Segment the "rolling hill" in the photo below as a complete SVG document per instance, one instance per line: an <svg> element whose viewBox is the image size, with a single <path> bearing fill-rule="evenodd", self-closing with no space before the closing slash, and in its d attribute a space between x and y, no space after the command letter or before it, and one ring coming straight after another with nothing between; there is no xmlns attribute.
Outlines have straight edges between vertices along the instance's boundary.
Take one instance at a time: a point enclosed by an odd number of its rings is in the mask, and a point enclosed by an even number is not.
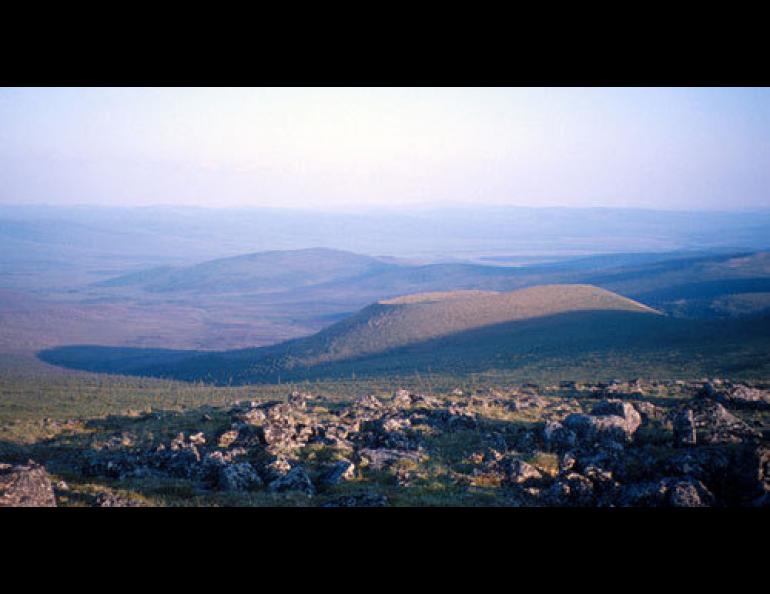
<svg viewBox="0 0 770 594"><path fill-rule="evenodd" d="M184 291L225 293L246 291L265 292L278 292L366 275L398 267L397 264L388 263L376 258L333 249L312 248L299 250L262 252L208 261L196 265L184 267L162 267L121 276L97 283L101 287L139 287L148 292L165 293Z"/></svg>
<svg viewBox="0 0 770 594"><path fill-rule="evenodd" d="M741 305L733 306L730 296L770 293L770 253L766 252L626 254L600 255L529 266L511 266L465 262L419 263L387 258L377 258L333 249L312 249L263 252L213 260L187 267L160 267L117 277L96 284L97 290L107 291L110 297L147 296L154 298L188 299L214 295L246 295L253 303L262 302L285 308L288 303L303 303L306 312L321 308L328 315L348 313L374 301L411 293L463 290L507 291L543 284L588 284L600 287L639 301L678 317L725 317L763 313L769 304L765 298L751 297L738 299Z"/></svg>
<svg viewBox="0 0 770 594"><path fill-rule="evenodd" d="M667 319L651 308L600 288L584 285L546 285L505 293L478 291L459 291L410 295L378 302L312 336L288 341L267 347L212 353L191 353L188 359L180 358L180 352L154 352L157 364L151 365L141 353L111 349L95 347L70 347L46 351L40 356L46 362L96 371L110 371L219 383L244 383L367 372L395 373L423 369L483 370L492 367L509 368L524 352L536 357L538 352L562 353L566 343L569 348L607 348L636 339L650 341L645 333L650 327L666 329Z"/></svg>

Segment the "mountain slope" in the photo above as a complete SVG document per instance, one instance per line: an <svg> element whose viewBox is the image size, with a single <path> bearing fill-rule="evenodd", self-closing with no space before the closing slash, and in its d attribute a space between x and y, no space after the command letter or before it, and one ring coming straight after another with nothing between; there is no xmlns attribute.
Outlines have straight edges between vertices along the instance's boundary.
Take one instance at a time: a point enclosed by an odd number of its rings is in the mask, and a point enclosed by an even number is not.
<svg viewBox="0 0 770 594"><path fill-rule="evenodd" d="M656 313L648 307L599 288L586 285L545 285L504 293L476 291L460 291L417 294L381 301L306 340L302 345L291 350L304 366L376 353L418 342L462 332L481 327L575 311L616 310Z"/></svg>
<svg viewBox="0 0 770 594"><path fill-rule="evenodd" d="M389 353L474 332L484 333L491 329L530 322L537 328L538 320L548 320L561 315L599 312L624 314L631 317L660 318L654 310L631 300L596 287L581 285L546 285L505 293L474 291L418 294L378 302L312 336L293 340L267 347L195 355L180 361L177 353L173 353L174 363L127 369L130 373L223 383L232 382L271 381L279 377L303 376L339 363L352 363L363 358L380 358L377 366L386 369ZM103 369L103 363L88 360L90 351L60 351L63 355L47 353L43 358L51 363L79 360L81 368ZM492 363L494 352L504 347L506 332L492 332L493 340L470 345L478 353L486 353L486 364ZM442 365L442 349L438 346L427 357L426 364ZM114 368L118 368L113 352L108 352ZM557 331L548 339L557 344L559 339ZM601 327L593 330L601 335ZM477 362L484 364L484 356Z"/></svg>

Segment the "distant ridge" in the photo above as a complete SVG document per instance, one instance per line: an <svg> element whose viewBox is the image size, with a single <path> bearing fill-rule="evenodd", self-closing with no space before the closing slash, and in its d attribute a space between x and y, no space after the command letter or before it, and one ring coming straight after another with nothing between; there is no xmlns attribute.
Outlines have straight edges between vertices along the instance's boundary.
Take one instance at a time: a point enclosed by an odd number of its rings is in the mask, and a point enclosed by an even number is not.
<svg viewBox="0 0 770 594"><path fill-rule="evenodd" d="M294 250L259 252L217 259L186 267L162 267L116 277L97 283L102 287L122 287L135 286L150 292L161 293L181 291L218 292L241 291L261 291L268 292L283 291L313 285L343 280L348 278L385 270L399 266L377 258L329 248L309 248Z"/></svg>

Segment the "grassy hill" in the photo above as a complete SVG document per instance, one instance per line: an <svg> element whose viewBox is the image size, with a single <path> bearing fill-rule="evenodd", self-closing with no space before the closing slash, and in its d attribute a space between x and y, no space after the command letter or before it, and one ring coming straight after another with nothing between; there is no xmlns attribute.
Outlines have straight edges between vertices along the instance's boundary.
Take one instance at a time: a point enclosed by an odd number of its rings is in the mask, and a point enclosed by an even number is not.
<svg viewBox="0 0 770 594"><path fill-rule="evenodd" d="M476 374L497 374L514 381L554 381L560 379L604 380L616 377L676 377L723 376L735 378L753 378L770 376L770 318L690 320L661 315L644 305L602 289L584 285L552 285L534 287L508 293L464 291L412 295L378 302L314 335L266 347L209 353L170 351L89 347L69 347L42 352L43 361L73 368L214 383L219 385L331 379L411 377L417 374L460 377Z"/></svg>
<svg viewBox="0 0 770 594"><path fill-rule="evenodd" d="M182 359L179 352L153 352L156 364L146 364L151 357L95 347L70 347L46 352L42 356L47 362L94 371L108 371L219 383L244 383L353 374L410 372L429 369L455 372L515 366L525 353L531 361L541 353L573 356L577 353L613 347L644 338L649 327L668 329L667 320L649 307L596 287L581 285L546 285L505 293L475 291L417 294L378 302L310 337L292 340L268 347L212 353L190 353L190 358Z"/></svg>

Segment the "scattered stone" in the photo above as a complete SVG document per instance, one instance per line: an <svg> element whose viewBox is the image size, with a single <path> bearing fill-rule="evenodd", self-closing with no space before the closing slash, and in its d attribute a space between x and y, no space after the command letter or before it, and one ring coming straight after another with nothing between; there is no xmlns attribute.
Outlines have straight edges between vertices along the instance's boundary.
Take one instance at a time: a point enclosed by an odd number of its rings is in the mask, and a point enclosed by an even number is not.
<svg viewBox="0 0 770 594"><path fill-rule="evenodd" d="M20 465L0 464L0 507L56 507L56 500L50 479L44 467L30 460L26 465Z"/></svg>
<svg viewBox="0 0 770 594"><path fill-rule="evenodd" d="M640 381L599 384L568 382L549 388L487 388L442 399L399 389L390 397L365 396L348 406L312 407L310 393L292 392L286 401L236 403L229 413L232 424L206 425L210 437L192 430L153 448L136 446L143 441L131 432L103 433L122 426L115 421L95 425L94 440L76 457L85 474L119 479L172 476L188 480L195 489L246 492L266 486L269 492L315 494L314 480L324 488L336 485L341 493L358 490L360 484L343 488L344 483L355 479L360 464L366 479L386 480L405 487L430 478L431 469L424 465L438 437L449 440L455 431L471 431L457 436L475 448L462 454L464 469L448 467L448 475L466 489L497 487L502 501L512 505L603 506L770 506L770 447L756 426L770 433L764 414L732 412L726 408L760 410L765 390L727 381L663 382ZM323 506L387 506L387 498L375 493L337 497ZM530 421L508 421L506 411L531 410L527 417L545 423L540 430ZM137 504L106 493L96 504L108 506ZM664 438L671 427L678 450L666 449ZM643 400L643 395L654 393L665 406ZM537 465L522 461L552 451ZM0 467L0 486L14 467ZM366 469L387 472L387 476L371 477ZM609 394L633 398L632 402L605 397ZM634 438L643 423L646 428L643 439ZM312 453L307 456L300 450L313 443ZM67 487L61 482L54 492L63 493ZM335 462L325 463L331 453ZM8 498L1 487L0 498Z"/></svg>

